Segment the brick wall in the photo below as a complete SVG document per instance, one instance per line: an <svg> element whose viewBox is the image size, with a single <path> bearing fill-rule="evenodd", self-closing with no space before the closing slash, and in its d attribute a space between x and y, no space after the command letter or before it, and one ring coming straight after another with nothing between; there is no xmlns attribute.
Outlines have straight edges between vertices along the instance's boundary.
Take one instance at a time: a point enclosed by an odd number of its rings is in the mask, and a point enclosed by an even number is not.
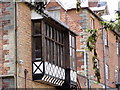
<svg viewBox="0 0 120 90"><path fill-rule="evenodd" d="M25 86L25 78L24 71L26 68L28 72L27 75L27 79L26 84L27 86L25 87L30 88L53 88L55 87L45 84L43 84L39 82L32 81L32 48L31 44L32 46L31 33L31 11L30 9L26 4L22 3L18 3L18 12L17 10L18 14L17 14L18 16L17 17L18 21L17 19L18 23L18 33L17 31L18 35L17 37L18 39L18 60L23 60L23 64L18 64L18 68L17 70L18 76L17 80L18 80L17 84L18 82L18 88L24 88Z"/></svg>
<svg viewBox="0 0 120 90"><path fill-rule="evenodd" d="M114 33L110 31L108 31L108 46L104 47L106 48L106 62L107 60L106 64L108 65L108 79L106 81L107 86L114 88L115 88L115 80L116 82L115 77L115 71L116 69L119 73L118 66L118 58L116 44L116 37ZM100 80L103 85L104 81L104 71L103 56L103 47L102 34L100 30L99 34L100 34L99 38L97 42L97 50L99 65L100 70L101 80ZM95 80L94 74L93 70L94 72L92 65L93 67L92 58L93 54L89 55L92 56L88 59L90 60L89 63L89 74L92 78L93 79Z"/></svg>
<svg viewBox="0 0 120 90"><path fill-rule="evenodd" d="M97 29L100 29L102 27L98 18L95 17L89 10L85 9L81 9L80 12L76 13L76 11L77 10L73 9L66 11L62 8L61 9L61 21L62 21L68 25L71 29L79 35L80 36L77 36L76 44L77 50L84 50L84 48L81 48L81 45L85 45L84 44L83 40L80 39L85 38L87 37L84 37L89 35L87 34L84 36L82 35L80 35L86 31L84 30L90 28L90 18L93 18L94 20L94 24L95 24L94 28ZM115 87L115 70L118 70L118 66L117 68L118 62L118 57L116 51L116 37L113 32L109 31L108 34L108 45L110 46L106 47L107 59L107 64L109 68L109 78L106 82L108 86L113 87ZM103 87L104 79L104 74L103 57L103 49L102 34L100 30L99 30L99 34L100 34L99 38L97 42L97 50L99 63L101 78L101 83L99 84L96 83L96 77L94 77L93 63L92 60L93 53L88 52L88 62L89 62L88 64L89 68L88 72L90 76L91 79L95 80L95 82L93 81L91 81L91 87L95 88L98 87L102 88ZM56 4L52 2L48 4L47 8L52 7L59 6L61 6L56 3ZM79 61L80 54L77 54L78 59ZM81 64L82 63L76 62L79 63L78 65L82 65ZM80 69L80 67L78 66L79 68L77 69ZM82 80L80 77L80 81ZM111 53L115 52L114 53L114 54ZM85 28L80 28L83 27ZM94 4L96 4L95 2ZM77 53L79 53L78 51ZM83 83L82 81L81 83Z"/></svg>
<svg viewBox="0 0 120 90"><path fill-rule="evenodd" d="M1 68L0 69L0 73L1 75L5 75L14 74L14 70L15 56L14 49L15 51L14 46L14 40L15 42L14 38L15 34L14 36L14 3L9 3L5 2L7 3L0 3L0 64Z"/></svg>

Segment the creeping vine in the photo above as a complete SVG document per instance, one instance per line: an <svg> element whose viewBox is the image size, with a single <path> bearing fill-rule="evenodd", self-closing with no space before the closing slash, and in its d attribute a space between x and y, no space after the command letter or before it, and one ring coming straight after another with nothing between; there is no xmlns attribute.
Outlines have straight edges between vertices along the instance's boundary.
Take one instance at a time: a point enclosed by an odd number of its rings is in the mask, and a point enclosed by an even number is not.
<svg viewBox="0 0 120 90"><path fill-rule="evenodd" d="M98 30L94 29L90 29L86 31L90 33L90 36L88 38L86 42L87 44L87 48L89 51L94 53L94 56L92 57L93 67L94 71L95 69L95 75L97 78L97 80L100 84L100 78L101 80L100 74L100 70L97 63L97 58L98 54L97 56L96 46L97 38L99 37L98 32ZM112 21L101 21L102 26L103 24L103 29L108 30L119 32L120 32L120 11L115 12L119 15L118 16L114 21L110 20Z"/></svg>
<svg viewBox="0 0 120 90"><path fill-rule="evenodd" d="M92 58L93 66L94 71L95 69L95 76L97 77L97 81L100 82L100 71L98 67L97 60L97 55L96 48L96 44L98 36L97 31L99 30L95 29L90 29L92 30L88 30L86 31L90 33L90 35L87 40L87 49L95 54L94 55Z"/></svg>

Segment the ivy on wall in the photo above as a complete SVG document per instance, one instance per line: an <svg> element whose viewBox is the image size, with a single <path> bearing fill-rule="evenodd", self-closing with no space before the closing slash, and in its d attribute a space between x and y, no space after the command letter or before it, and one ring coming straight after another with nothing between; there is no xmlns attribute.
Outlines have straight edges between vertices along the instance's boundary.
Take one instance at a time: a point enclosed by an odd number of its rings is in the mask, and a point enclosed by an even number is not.
<svg viewBox="0 0 120 90"><path fill-rule="evenodd" d="M96 46L97 38L99 37L98 30L94 29L90 29L86 31L90 33L90 34L86 42L87 44L87 49L91 52L95 53L94 54L92 58L93 64L93 68L95 71L95 75L97 78L97 80L100 84L100 78L101 80L100 73L100 69L98 68L97 61L96 63L97 58L98 54L97 56ZM117 29L117 32L120 32L120 11L115 12L119 15L118 16L114 21L110 20L112 21L102 21L101 23L103 26L102 30L103 29L107 30L116 31Z"/></svg>
<svg viewBox="0 0 120 90"><path fill-rule="evenodd" d="M97 58L96 45L97 40L98 36L97 38L98 34L97 35L98 30L96 29L91 29L86 31L90 33L90 35L87 40L87 48L89 51L94 53L94 56L92 57L93 67L94 71L95 69L95 76L97 77L97 81L100 82L100 77L101 79L100 75L100 71L98 67L97 61L98 59Z"/></svg>
<svg viewBox="0 0 120 90"><path fill-rule="evenodd" d="M79 12L81 7L81 3L80 0L77 0L76 7L76 12Z"/></svg>

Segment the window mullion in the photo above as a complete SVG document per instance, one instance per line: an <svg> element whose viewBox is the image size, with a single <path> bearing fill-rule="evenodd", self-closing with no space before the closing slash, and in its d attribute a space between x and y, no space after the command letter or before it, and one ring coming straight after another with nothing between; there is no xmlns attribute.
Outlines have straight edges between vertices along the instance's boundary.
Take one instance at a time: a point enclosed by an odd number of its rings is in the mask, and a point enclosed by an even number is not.
<svg viewBox="0 0 120 90"><path fill-rule="evenodd" d="M45 58L45 24L42 20L41 22L41 32L42 36L41 34L42 42L41 41L42 48L42 59L44 62Z"/></svg>

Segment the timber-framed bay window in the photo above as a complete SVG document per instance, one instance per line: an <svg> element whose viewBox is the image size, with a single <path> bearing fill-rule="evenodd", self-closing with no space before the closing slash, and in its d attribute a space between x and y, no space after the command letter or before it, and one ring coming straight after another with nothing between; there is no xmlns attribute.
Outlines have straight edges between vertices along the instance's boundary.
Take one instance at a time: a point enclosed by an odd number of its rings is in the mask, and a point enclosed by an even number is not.
<svg viewBox="0 0 120 90"><path fill-rule="evenodd" d="M43 18L42 19L32 20L32 52L33 56L32 63L32 71L33 79L34 81L38 81L49 84L57 86L62 86L63 84L70 85L67 81L71 81L69 83L72 81L76 83L76 51L75 36L77 35L73 33L75 32L70 31L66 26L62 25L56 21L52 20L54 19ZM70 43L71 41L71 44L68 43ZM71 35L71 39L70 37ZM69 71L68 69L69 67ZM70 42L69 41L70 39Z"/></svg>
<svg viewBox="0 0 120 90"><path fill-rule="evenodd" d="M46 23L45 24L45 31L46 29L45 36L45 50L46 48L45 53L46 61L56 65L64 68L65 59L64 44L64 40L63 42L64 38L64 33L59 30L58 30L55 28L51 26Z"/></svg>

